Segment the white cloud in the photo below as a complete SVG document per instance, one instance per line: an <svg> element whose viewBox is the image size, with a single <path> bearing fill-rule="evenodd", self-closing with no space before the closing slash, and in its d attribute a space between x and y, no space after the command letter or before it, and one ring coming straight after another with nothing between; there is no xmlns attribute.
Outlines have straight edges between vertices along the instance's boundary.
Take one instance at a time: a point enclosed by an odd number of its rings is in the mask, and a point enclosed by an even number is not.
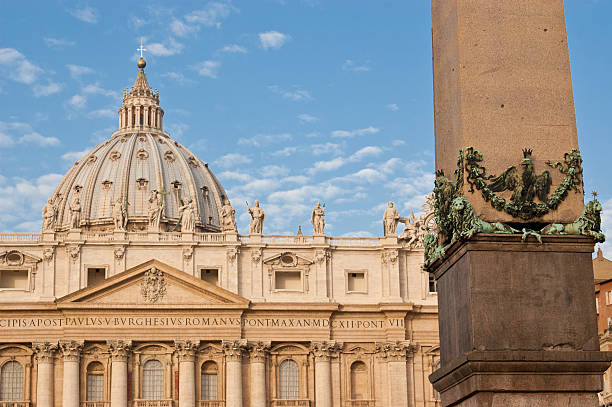
<svg viewBox="0 0 612 407"><path fill-rule="evenodd" d="M297 86L294 86L295 90L284 90L280 88L280 87L276 85L272 85L267 88L272 91L283 96L284 98L289 99L293 101L306 101L313 100L313 98L309 92Z"/></svg>
<svg viewBox="0 0 612 407"><path fill-rule="evenodd" d="M282 149L275 151L270 154L273 156L281 156L286 157L290 156L296 152L298 148L294 147L286 147Z"/></svg>
<svg viewBox="0 0 612 407"><path fill-rule="evenodd" d="M60 84L51 81L47 81L47 85L43 85L39 84L35 85L33 89L35 97L48 96L57 93L61 91L62 87Z"/></svg>
<svg viewBox="0 0 612 407"><path fill-rule="evenodd" d="M145 47L152 55L157 56L170 56L175 55L181 53L184 47L182 43L177 42L174 38L169 38L165 44L161 43L150 43L145 45Z"/></svg>
<svg viewBox="0 0 612 407"><path fill-rule="evenodd" d="M394 112L399 110L399 109L398 105L393 103L394 104L389 104L385 106L389 109L389 110L394 111Z"/></svg>
<svg viewBox="0 0 612 407"><path fill-rule="evenodd" d="M98 19L97 10L91 7L84 7L86 8L75 9L71 9L67 10L69 14L78 19L84 22L88 23L93 24L97 23Z"/></svg>
<svg viewBox="0 0 612 407"><path fill-rule="evenodd" d="M321 161L315 162L313 167L309 169L309 174L314 174L318 172L335 170L349 163L357 162L368 156L374 156L378 155L382 153L382 149L378 147L374 146L367 146L362 148L350 156L348 157L337 157L330 160L325 161Z"/></svg>
<svg viewBox="0 0 612 407"><path fill-rule="evenodd" d="M199 75L209 77L215 79L217 78L218 71L220 67L221 63L218 61L210 60L206 60L194 66L194 68Z"/></svg>
<svg viewBox="0 0 612 407"><path fill-rule="evenodd" d="M398 146L404 145L407 143L403 140L397 139L392 141L392 145L397 147Z"/></svg>
<svg viewBox="0 0 612 407"><path fill-rule="evenodd" d="M342 154L342 149L340 145L335 143L328 142L321 144L315 144L311 146L311 150L313 155L320 155L327 154L338 155Z"/></svg>
<svg viewBox="0 0 612 407"><path fill-rule="evenodd" d="M248 138L241 138L237 141L239 145L245 145L250 146L259 147L265 144L269 144L292 140L293 136L289 133L281 133L279 134L258 134L252 137Z"/></svg>
<svg viewBox="0 0 612 407"><path fill-rule="evenodd" d="M87 149L80 151L76 151L64 153L61 157L63 159L69 161L77 161L79 160L91 151L92 148L87 148Z"/></svg>
<svg viewBox="0 0 612 407"><path fill-rule="evenodd" d="M252 176L250 174L237 171L225 171L221 173L220 172L219 177L224 180L231 180L243 182L248 182L252 180Z"/></svg>
<svg viewBox="0 0 612 407"><path fill-rule="evenodd" d="M68 68L68 69L72 78L76 80L80 80L81 76L87 74L91 74L95 72L92 68L85 66L69 64L65 66Z"/></svg>
<svg viewBox="0 0 612 407"><path fill-rule="evenodd" d="M192 80L185 77L182 73L174 72L168 72L160 75L160 76L169 78L174 80L181 84L193 83L196 82Z"/></svg>
<svg viewBox="0 0 612 407"><path fill-rule="evenodd" d="M35 232L40 231L40 212L45 202L52 194L54 189L64 176L52 173L43 175L33 180L14 178L10 180L0 176L0 211L0 228L4 231Z"/></svg>
<svg viewBox="0 0 612 407"><path fill-rule="evenodd" d="M376 146L367 146L362 148L349 157L350 162L351 161L358 161L368 156L374 156L382 154L382 149Z"/></svg>
<svg viewBox="0 0 612 407"><path fill-rule="evenodd" d="M229 168L240 165L244 164L248 164L252 162L252 159L248 156L237 153L230 153L221 157L215 161L215 164L223 168Z"/></svg>
<svg viewBox="0 0 612 407"><path fill-rule="evenodd" d="M67 101L68 105L74 109L79 110L84 108L86 104L87 100L85 96L79 94L75 94Z"/></svg>
<svg viewBox="0 0 612 407"><path fill-rule="evenodd" d="M202 10L196 10L185 16L185 20L190 23L198 24L210 27L220 28L221 24L221 20L225 19L230 15L232 11L236 11L238 10L229 4L220 2L210 2Z"/></svg>
<svg viewBox="0 0 612 407"><path fill-rule="evenodd" d="M230 44L232 45L227 45L222 48L218 50L218 52L225 53L247 53L247 51L245 47L235 44Z"/></svg>
<svg viewBox="0 0 612 407"><path fill-rule="evenodd" d="M117 112L116 112L111 109L99 109L89 112L87 116L90 118L114 118L117 116Z"/></svg>
<svg viewBox="0 0 612 407"><path fill-rule="evenodd" d="M0 131L0 147L9 147L13 145L14 143L14 141L12 137ZM1 182L1 178L0 180Z"/></svg>
<svg viewBox="0 0 612 407"><path fill-rule="evenodd" d="M43 40L48 48L61 48L74 46L77 42L66 40L53 38L51 37L45 37Z"/></svg>
<svg viewBox="0 0 612 407"><path fill-rule="evenodd" d="M290 36L273 30L264 32L258 34L261 46L266 50L271 49L280 49L286 42L290 40Z"/></svg>
<svg viewBox="0 0 612 407"><path fill-rule="evenodd" d="M342 157L338 157L331 160L325 161L319 161L315 163L313 168L309 172L313 174L320 171L329 171L337 169L341 167L347 163L347 159Z"/></svg>
<svg viewBox="0 0 612 407"><path fill-rule="evenodd" d="M338 138L351 138L357 136L377 134L380 130L380 129L370 126L365 128L348 131L346 130L338 130L332 131L331 136Z"/></svg>
<svg viewBox="0 0 612 407"><path fill-rule="evenodd" d="M198 25L190 25L183 22L175 18L170 22L170 28L173 33L178 36L183 37L194 33L198 31Z"/></svg>
<svg viewBox="0 0 612 407"><path fill-rule="evenodd" d="M366 62L366 64L362 64L360 65L355 63L353 60L348 59L343 63L342 68L343 70L348 71L359 72L363 72L370 71L371 69L369 65L368 66L369 62Z"/></svg>
<svg viewBox="0 0 612 407"><path fill-rule="evenodd" d="M45 137L35 132L34 132L23 135L19 140L20 143L31 143L36 144L39 146L54 146L60 144L60 140L55 137Z"/></svg>
<svg viewBox="0 0 612 407"><path fill-rule="evenodd" d="M0 68L2 68L1 72L6 75L11 79L18 82L26 84L31 84L37 80L38 75L44 71L34 64L27 60L25 56L18 51L12 48L2 48L0 51Z"/></svg>
<svg viewBox="0 0 612 407"><path fill-rule="evenodd" d="M307 134L306 133L305 137L310 138L320 137L319 136L321 135L317 132L311 132Z"/></svg>
<svg viewBox="0 0 612 407"><path fill-rule="evenodd" d="M290 169L286 167L282 166L274 165L265 165L267 166L263 166L260 170L260 173L262 176L267 178L272 177L283 177L287 176L290 172Z"/></svg>
<svg viewBox="0 0 612 407"><path fill-rule="evenodd" d="M98 84L89 84L82 88L82 92L85 94L101 95L109 97L116 99L119 99L120 97L119 93L117 91L105 89L100 87Z"/></svg>
<svg viewBox="0 0 612 407"><path fill-rule="evenodd" d="M319 119L316 117L308 114L302 113L304 114L300 114L296 117L303 123L313 123L318 121Z"/></svg>

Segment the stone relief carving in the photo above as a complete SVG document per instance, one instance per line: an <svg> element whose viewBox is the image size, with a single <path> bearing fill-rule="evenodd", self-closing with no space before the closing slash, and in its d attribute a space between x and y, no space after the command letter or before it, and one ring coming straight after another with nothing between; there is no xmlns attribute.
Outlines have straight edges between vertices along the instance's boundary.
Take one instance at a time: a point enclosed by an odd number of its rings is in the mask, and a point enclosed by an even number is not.
<svg viewBox="0 0 612 407"><path fill-rule="evenodd" d="M320 202L317 202L311 214L311 222L313 226L313 233L316 235L324 235L325 219L325 205L321 206Z"/></svg>
<svg viewBox="0 0 612 407"><path fill-rule="evenodd" d="M174 341L179 361L195 361L195 354L198 349L200 341L198 340L185 339L187 340L176 340Z"/></svg>
<svg viewBox="0 0 612 407"><path fill-rule="evenodd" d="M433 205L434 197L433 191L426 196L426 202L422 205L421 209L424 213L417 218L412 210L410 212L411 216L409 218L401 217L399 220L400 223L404 223L405 227L399 238L400 241L404 241L409 248L423 248L424 244L425 236L429 233L437 234L437 226L435 221Z"/></svg>
<svg viewBox="0 0 612 407"><path fill-rule="evenodd" d="M149 201L148 216L148 221L149 231L159 232L160 227L160 223L164 208L165 208L164 198L164 194L156 190L152 190L148 200Z"/></svg>
<svg viewBox="0 0 612 407"><path fill-rule="evenodd" d="M57 342L43 342L41 343L33 343L32 347L34 351L39 362L48 363L52 363L54 354L58 347Z"/></svg>
<svg viewBox="0 0 612 407"><path fill-rule="evenodd" d="M223 207L221 209L221 225L223 231L230 231L235 232L237 231L235 217L235 210L231 205L229 200L225 199Z"/></svg>
<svg viewBox="0 0 612 407"><path fill-rule="evenodd" d="M237 361L241 360L244 353L248 348L247 339L241 339L239 340L226 340L222 341L222 350L225 356L230 360Z"/></svg>
<svg viewBox="0 0 612 407"><path fill-rule="evenodd" d="M183 257L185 260L186 261L190 261L193 255L193 248L189 247L188 248L184 248L182 252L183 256Z"/></svg>
<svg viewBox="0 0 612 407"><path fill-rule="evenodd" d="M328 259L329 259L330 255L329 251L325 249L321 249L323 250L317 250L315 253L315 260L319 265Z"/></svg>
<svg viewBox="0 0 612 407"><path fill-rule="evenodd" d="M378 358L385 359L389 361L405 362L407 359L409 354L411 354L417 351L417 346L413 344L409 341L388 341L390 342L376 343L376 355Z"/></svg>
<svg viewBox="0 0 612 407"><path fill-rule="evenodd" d="M59 341L59 347L63 355L64 361L73 361L78 362L80 355L84 345L84 340L78 341L71 340L69 341Z"/></svg>
<svg viewBox="0 0 612 407"><path fill-rule="evenodd" d="M164 276L164 273L153 266L150 270L145 272L143 280L141 282L141 294L145 302L154 303L162 299L166 294L167 283Z"/></svg>
<svg viewBox="0 0 612 407"><path fill-rule="evenodd" d="M66 251L73 262L77 262L79 258L80 253L80 249L79 246L67 246L66 249Z"/></svg>
<svg viewBox="0 0 612 407"><path fill-rule="evenodd" d="M141 160L145 160L148 159L149 155L147 151L143 149L141 149L136 153L136 157Z"/></svg>
<svg viewBox="0 0 612 407"><path fill-rule="evenodd" d="M128 219L127 214L128 206L130 205L126 198L120 196L113 205L112 212L112 216L114 224L115 230L119 230L123 231L126 230L127 223Z"/></svg>
<svg viewBox="0 0 612 407"><path fill-rule="evenodd" d="M391 263L393 264L397 262L398 256L398 250L390 249L391 250L386 250L382 252L381 257L383 264Z"/></svg>
<svg viewBox="0 0 612 407"><path fill-rule="evenodd" d="M47 262L51 262L53 260L54 256L54 252L55 252L53 248L45 248L43 251L43 257Z"/></svg>
<svg viewBox="0 0 612 407"><path fill-rule="evenodd" d="M382 217L384 230L384 236L397 236L397 227L400 217L399 212L394 208L394 204L390 201Z"/></svg>
<svg viewBox="0 0 612 407"><path fill-rule="evenodd" d="M124 256L125 252L125 248L123 247L118 247L114 249L114 256L116 260L121 260Z"/></svg>
<svg viewBox="0 0 612 407"><path fill-rule="evenodd" d="M248 343L248 348L249 354L251 361L265 362L267 356L270 350L271 346L271 342L265 342L260 341Z"/></svg>
<svg viewBox="0 0 612 407"><path fill-rule="evenodd" d="M262 208L261 208L258 200L254 200L254 207L250 209L248 202L246 202L247 208L251 218L250 226L249 230L250 234L261 234L262 232L265 218L265 214Z"/></svg>
<svg viewBox="0 0 612 407"><path fill-rule="evenodd" d="M132 344L132 340L122 340L113 340L107 341L107 343L112 360L122 361L126 361L131 351Z"/></svg>
<svg viewBox="0 0 612 407"><path fill-rule="evenodd" d="M332 357L336 356L341 349L341 345L335 341L325 341L321 342L312 342L310 348L311 351L316 359L320 359L328 360Z"/></svg>

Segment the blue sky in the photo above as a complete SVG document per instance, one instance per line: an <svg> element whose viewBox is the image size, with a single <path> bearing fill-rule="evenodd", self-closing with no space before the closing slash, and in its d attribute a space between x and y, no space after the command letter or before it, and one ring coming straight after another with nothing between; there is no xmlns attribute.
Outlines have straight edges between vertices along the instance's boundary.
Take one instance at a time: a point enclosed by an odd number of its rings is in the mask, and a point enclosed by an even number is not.
<svg viewBox="0 0 612 407"><path fill-rule="evenodd" d="M433 181L433 118L430 17L428 1L294 0L128 2L45 1L3 4L0 20L0 228L4 231L39 231L41 207L68 168L86 151L108 138L116 128L121 92L133 83L137 70L135 63L140 37L144 38L149 83L160 90L160 102L165 110L165 130L207 162L225 186L238 212L239 229L248 231L248 217L243 202L259 199L267 215L265 233L294 233L300 223L305 233L310 233L309 214L316 200L326 203L328 235L378 235L382 232L380 219L387 201L392 199L403 214L419 208ZM609 181L610 128L608 95L611 89L609 43L611 31L605 18L612 13L612 2L566 0L566 14L580 143L585 161L586 191L597 189L606 207L605 222L612 223L612 188Z"/></svg>

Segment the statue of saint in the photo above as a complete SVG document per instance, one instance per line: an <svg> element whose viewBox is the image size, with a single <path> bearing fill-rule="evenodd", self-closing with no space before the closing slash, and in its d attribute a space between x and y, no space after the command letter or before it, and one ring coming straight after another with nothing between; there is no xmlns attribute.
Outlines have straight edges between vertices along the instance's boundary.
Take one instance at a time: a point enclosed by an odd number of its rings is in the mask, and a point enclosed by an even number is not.
<svg viewBox="0 0 612 407"><path fill-rule="evenodd" d="M325 221L324 216L325 218L325 211L323 206L322 208L320 202L317 202L315 207L312 212L311 217L311 222L313 226L313 231L315 235L323 235L324 233Z"/></svg>
<svg viewBox="0 0 612 407"><path fill-rule="evenodd" d="M119 197L113 206L112 211L112 216L114 224L115 230L125 230L127 223L127 205L129 205L126 200L123 199L123 197Z"/></svg>
<svg viewBox="0 0 612 407"><path fill-rule="evenodd" d="M75 196L72 201L69 208L70 210L70 221L71 227L72 229L76 229L80 227L81 206L79 197Z"/></svg>
<svg viewBox="0 0 612 407"><path fill-rule="evenodd" d="M415 216L413 211L411 209L410 214L411 214L410 218L405 218L403 217L399 218L399 222L405 223L405 227L399 238L401 240L406 240L408 247L415 247L418 242L419 237L421 233L421 226L420 217L418 220Z"/></svg>
<svg viewBox="0 0 612 407"><path fill-rule="evenodd" d="M229 200L225 199L223 207L221 209L221 225L223 231L236 231L235 210L231 205Z"/></svg>
<svg viewBox="0 0 612 407"><path fill-rule="evenodd" d="M196 221L195 206L193 200L190 199L187 203L180 207L179 208L179 213L182 212L181 221L181 231L186 232L195 232L195 219Z"/></svg>
<svg viewBox="0 0 612 407"><path fill-rule="evenodd" d="M149 207L148 211L149 229L151 231L159 231L161 217L165 204L164 206L163 200L160 193L156 190L152 190L149 199Z"/></svg>
<svg viewBox="0 0 612 407"><path fill-rule="evenodd" d="M394 207L393 202L388 202L388 206L385 211L382 219L384 228L385 236L396 236L397 232L397 226L400 218L400 214Z"/></svg>
<svg viewBox="0 0 612 407"><path fill-rule="evenodd" d="M254 207L250 208L247 201L247 206L249 214L251 215L251 219L249 233L252 234L261 234L262 232L265 218L265 214L263 210L259 205L259 201L255 199L254 203Z"/></svg>
<svg viewBox="0 0 612 407"><path fill-rule="evenodd" d="M57 220L57 215L58 209L54 202L53 198L49 198L48 203L44 206L42 211L43 223L43 231L53 231Z"/></svg>

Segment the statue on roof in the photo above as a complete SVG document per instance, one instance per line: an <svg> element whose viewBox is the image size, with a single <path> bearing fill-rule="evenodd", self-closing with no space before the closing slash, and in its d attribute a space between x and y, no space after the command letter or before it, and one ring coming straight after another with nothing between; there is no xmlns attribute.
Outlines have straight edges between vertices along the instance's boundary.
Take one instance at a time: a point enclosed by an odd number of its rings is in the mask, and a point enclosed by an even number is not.
<svg viewBox="0 0 612 407"><path fill-rule="evenodd" d="M229 200L227 198L224 200L224 204L221 210L221 225L223 231L231 231L236 232L235 210L231 205Z"/></svg>
<svg viewBox="0 0 612 407"><path fill-rule="evenodd" d="M43 223L43 231L54 231L58 213L57 196L53 197L48 199L48 203L44 206L42 211Z"/></svg>
<svg viewBox="0 0 612 407"><path fill-rule="evenodd" d="M250 234L261 234L262 232L265 218L265 214L262 208L261 208L258 200L254 200L254 207L250 208L247 201L247 207L248 211L251 216L250 228L249 229Z"/></svg>
<svg viewBox="0 0 612 407"><path fill-rule="evenodd" d="M394 207L393 202L389 201L388 206L385 211L382 218L383 222L385 236L397 236L397 228L400 217L399 213Z"/></svg>
<svg viewBox="0 0 612 407"><path fill-rule="evenodd" d="M81 209L81 205L79 197L75 195L75 196L72 201L69 208L70 210L70 224L72 229L76 229L80 227Z"/></svg>
<svg viewBox="0 0 612 407"><path fill-rule="evenodd" d="M160 223L161 218L164 207L164 202L162 194L156 190L152 190L149 199L148 219L149 225L149 231L159 231Z"/></svg>
<svg viewBox="0 0 612 407"><path fill-rule="evenodd" d="M112 217L114 224L115 230L125 230L127 225L127 208L129 204L126 199L120 196L117 200L113 205L112 212Z"/></svg>
<svg viewBox="0 0 612 407"><path fill-rule="evenodd" d="M179 207L179 212L182 212L181 219L182 219L181 224L181 232L194 232L195 230L196 213L195 212L195 205L192 199L189 199L187 203Z"/></svg>
<svg viewBox="0 0 612 407"><path fill-rule="evenodd" d="M324 216L325 218L325 209L324 211L325 206L321 206L320 202L317 202L316 205L311 214L311 222L313 226L313 231L315 235L323 235L324 233L325 221Z"/></svg>

